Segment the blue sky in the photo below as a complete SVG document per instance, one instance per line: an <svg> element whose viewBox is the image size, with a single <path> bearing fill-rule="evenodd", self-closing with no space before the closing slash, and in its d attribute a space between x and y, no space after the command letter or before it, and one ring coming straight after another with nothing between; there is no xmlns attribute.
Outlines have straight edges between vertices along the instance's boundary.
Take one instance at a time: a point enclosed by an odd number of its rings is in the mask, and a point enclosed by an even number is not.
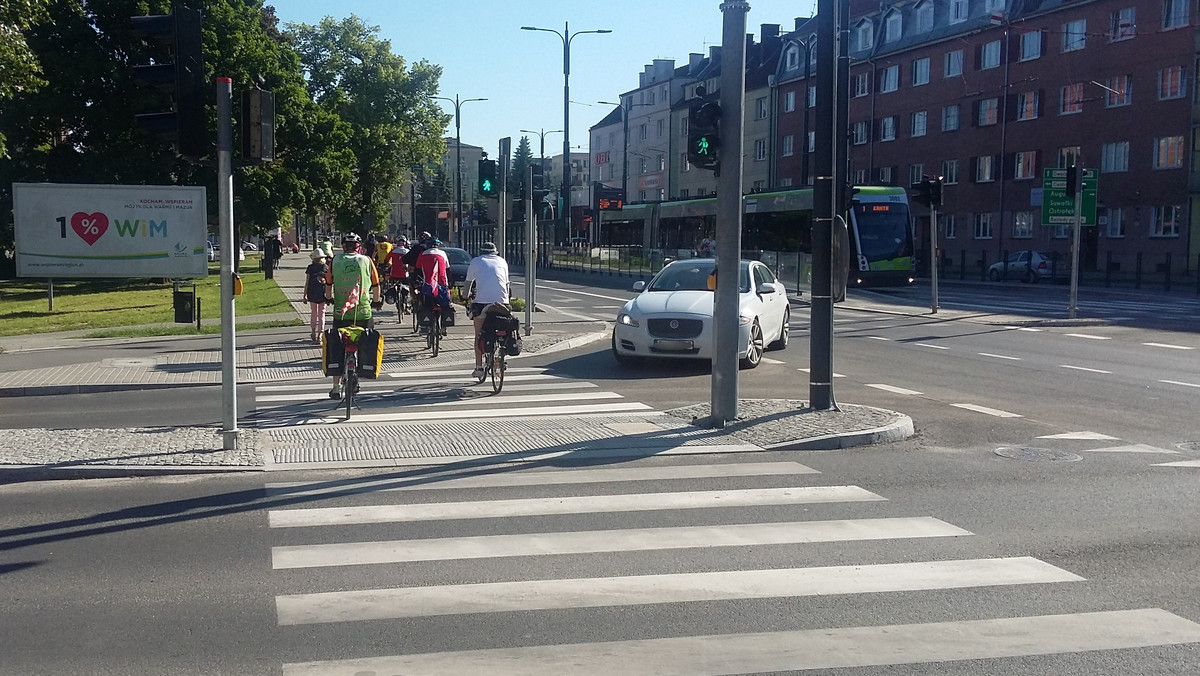
<svg viewBox="0 0 1200 676"><path fill-rule="evenodd" d="M463 143L481 146L495 157L499 137L512 136L514 148L522 135L529 135L535 156L539 151L537 134L522 134L519 130L560 130L563 122L562 40L551 33L519 30L524 24L562 32L566 21L572 32L611 28L612 34L580 35L571 41L570 99L580 103L570 105L570 141L573 151L588 144L588 129L612 109L596 101L615 101L621 92L636 88L640 71L655 58L671 58L682 66L691 51L705 53L721 40L720 0L616 0L584 2L579 0L353 0L338 2L310 0L268 0L282 22L318 23L325 15L339 19L355 13L369 25L380 26L380 36L391 41L393 52L412 62L424 59L443 66L440 96L489 99L460 106ZM757 34L761 23L779 23L784 33L793 27L795 17L815 14L815 0L751 0L746 32ZM563 134L545 134L547 156L562 152ZM454 105L440 102L451 115ZM455 133L452 119L447 135Z"/></svg>

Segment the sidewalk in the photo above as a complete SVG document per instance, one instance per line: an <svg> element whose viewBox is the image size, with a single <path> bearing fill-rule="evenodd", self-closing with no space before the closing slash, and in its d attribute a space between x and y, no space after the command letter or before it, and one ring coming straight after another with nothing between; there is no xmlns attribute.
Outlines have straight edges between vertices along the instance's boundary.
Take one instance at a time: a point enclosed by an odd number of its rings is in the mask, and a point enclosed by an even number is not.
<svg viewBox="0 0 1200 676"><path fill-rule="evenodd" d="M794 449L827 449L898 440L913 435L912 419L893 411L843 404L840 411L805 411L803 402L784 400L744 400L738 404L741 417L721 430L698 429L691 421L707 414L707 404L663 413L553 416L532 419L492 419L482 428L478 423L357 423L320 426L240 427L236 450L223 450L221 431L215 428L35 429L7 430L0 438L0 482L44 477L136 475L201 471L351 468L426 464L517 462ZM215 386L221 382L219 337L163 337L143 339L85 339L75 332L0 339L0 363L34 352L51 366L0 372L0 398L139 389ZM238 335L237 384L321 380L319 349L309 341L308 308L301 300L307 255L303 252L286 255L274 277L297 313L238 319L239 323L300 317L305 325ZM449 374L469 369L473 362L469 324L460 312L460 325L451 329L436 360L412 341L386 340L400 328L391 314L380 327L387 343L383 373L444 370ZM549 311L534 313L534 332L524 339L524 353L515 362L609 338L610 327ZM99 357L81 363L75 354Z"/></svg>

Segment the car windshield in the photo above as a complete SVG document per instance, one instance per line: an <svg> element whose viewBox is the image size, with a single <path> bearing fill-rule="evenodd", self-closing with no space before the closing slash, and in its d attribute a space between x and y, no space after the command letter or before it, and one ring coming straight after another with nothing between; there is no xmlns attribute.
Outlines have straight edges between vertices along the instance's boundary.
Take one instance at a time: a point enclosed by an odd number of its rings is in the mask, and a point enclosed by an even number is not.
<svg viewBox="0 0 1200 676"><path fill-rule="evenodd" d="M471 260L471 257L464 249L450 248L443 249L448 257L449 262L453 265L458 264L469 264Z"/></svg>
<svg viewBox="0 0 1200 676"><path fill-rule="evenodd" d="M708 277L713 270L714 266L713 262L698 263L675 263L662 270L655 278L648 287L648 291L708 291ZM750 287L748 266L742 266L739 275L739 292L744 293L748 292Z"/></svg>

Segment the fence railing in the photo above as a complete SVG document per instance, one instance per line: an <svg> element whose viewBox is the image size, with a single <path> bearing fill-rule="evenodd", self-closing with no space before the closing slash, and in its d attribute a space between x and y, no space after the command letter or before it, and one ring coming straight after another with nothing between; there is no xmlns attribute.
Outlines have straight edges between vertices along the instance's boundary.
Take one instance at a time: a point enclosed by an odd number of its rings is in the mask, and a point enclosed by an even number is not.
<svg viewBox="0 0 1200 676"><path fill-rule="evenodd" d="M1170 253L1107 252L1103 262L1095 269L1081 268L1079 280L1080 285L1109 287L1158 288L1169 291L1173 288L1186 288L1190 284L1200 296L1200 254L1193 265L1188 267L1186 259ZM990 272L996 270L999 278L1012 278L1013 274L1005 268L1010 254L1021 250L1003 251L997 258L995 251L963 248L956 251L944 249L939 267L939 278L947 279L987 281L995 276ZM1049 253L1050 278L1057 282L1068 282L1071 274L1069 254ZM918 272L921 276L928 277L928 271L922 265Z"/></svg>

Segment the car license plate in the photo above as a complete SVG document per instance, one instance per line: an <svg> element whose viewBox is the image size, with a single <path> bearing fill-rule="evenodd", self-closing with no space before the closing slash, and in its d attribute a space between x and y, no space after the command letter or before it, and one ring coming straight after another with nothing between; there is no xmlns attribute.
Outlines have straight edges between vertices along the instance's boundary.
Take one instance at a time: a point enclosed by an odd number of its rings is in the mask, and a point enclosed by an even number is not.
<svg viewBox="0 0 1200 676"><path fill-rule="evenodd" d="M656 339L654 342L654 349L662 351L690 351L694 349L694 341L690 340L678 340Z"/></svg>

